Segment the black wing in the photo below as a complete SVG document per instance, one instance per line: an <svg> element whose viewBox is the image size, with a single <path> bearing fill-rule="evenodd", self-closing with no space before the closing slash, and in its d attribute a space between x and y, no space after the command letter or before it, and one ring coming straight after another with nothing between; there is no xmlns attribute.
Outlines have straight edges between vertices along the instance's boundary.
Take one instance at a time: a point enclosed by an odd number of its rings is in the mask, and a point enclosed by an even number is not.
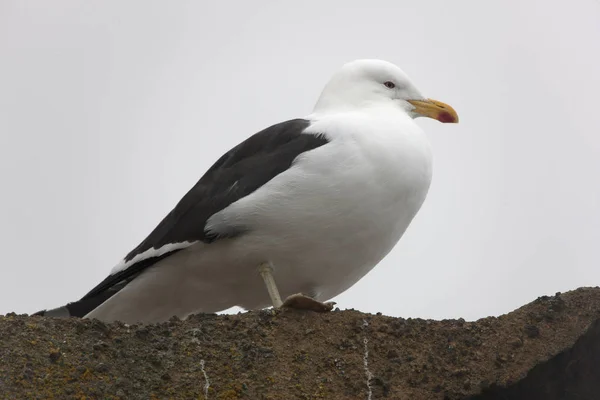
<svg viewBox="0 0 600 400"><path fill-rule="evenodd" d="M250 194L279 174L289 168L298 155L326 144L328 140L322 135L306 134L301 133L311 124L306 119L294 119L274 125L252 136L223 155L201 178L176 206L140 244L125 257L125 261L131 261L136 255L152 248L158 249L167 244L189 241L200 241L209 243L222 237L207 233L204 228L208 219L234 202ZM160 256L142 260L123 270L109 276L81 299L78 303L96 298L100 301L91 303L93 307L85 311L89 312L123 287L144 270L178 250ZM228 238L244 232L228 232ZM71 309L76 303L71 303Z"/></svg>

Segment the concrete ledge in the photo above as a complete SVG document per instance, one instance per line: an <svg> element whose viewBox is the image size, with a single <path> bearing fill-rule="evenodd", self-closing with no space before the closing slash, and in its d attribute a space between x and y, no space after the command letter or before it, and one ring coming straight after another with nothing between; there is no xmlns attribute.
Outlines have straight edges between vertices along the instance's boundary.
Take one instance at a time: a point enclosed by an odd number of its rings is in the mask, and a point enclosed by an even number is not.
<svg viewBox="0 0 600 400"><path fill-rule="evenodd" d="M467 322L460 319L439 321L395 318L350 311L335 311L327 314L293 311L263 311L232 315L197 315L185 321L174 320L156 325L105 324L95 320L63 319L9 315L0 318L0 398L11 399L306 399L528 399L598 399L600 385L600 288L581 288L561 295L542 297L506 315Z"/></svg>

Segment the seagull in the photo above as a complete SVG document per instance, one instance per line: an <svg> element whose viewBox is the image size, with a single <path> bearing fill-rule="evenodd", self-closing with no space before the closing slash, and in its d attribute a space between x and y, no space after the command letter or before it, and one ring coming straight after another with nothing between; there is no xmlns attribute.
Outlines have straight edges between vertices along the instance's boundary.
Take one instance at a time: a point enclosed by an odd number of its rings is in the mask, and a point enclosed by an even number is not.
<svg viewBox="0 0 600 400"><path fill-rule="evenodd" d="M248 310L287 307L326 312L336 304L327 301L350 288L381 261L397 244L425 200L432 178L432 151L427 137L413 119L420 117L432 118L444 123L458 123L457 112L447 104L424 97L400 68L383 60L363 59L346 63L326 84L311 114L273 125L255 134L231 149L215 162L146 238L117 264L106 278L79 300L58 308L37 312L45 316L95 318L106 322L153 323L200 313L215 313L237 306Z"/></svg>

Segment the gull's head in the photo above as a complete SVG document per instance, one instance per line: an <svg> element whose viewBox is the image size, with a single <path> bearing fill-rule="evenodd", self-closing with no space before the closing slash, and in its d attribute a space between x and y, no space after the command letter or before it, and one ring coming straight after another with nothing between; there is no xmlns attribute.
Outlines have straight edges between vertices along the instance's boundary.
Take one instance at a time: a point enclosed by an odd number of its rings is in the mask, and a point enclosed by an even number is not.
<svg viewBox="0 0 600 400"><path fill-rule="evenodd" d="M341 111L387 104L400 109L413 118L422 117L434 118L442 122L458 122L458 115L452 107L439 101L426 98L422 95L404 72L394 64L382 60L367 59L353 61L346 64L334 75L325 87L315 107L315 112Z"/></svg>

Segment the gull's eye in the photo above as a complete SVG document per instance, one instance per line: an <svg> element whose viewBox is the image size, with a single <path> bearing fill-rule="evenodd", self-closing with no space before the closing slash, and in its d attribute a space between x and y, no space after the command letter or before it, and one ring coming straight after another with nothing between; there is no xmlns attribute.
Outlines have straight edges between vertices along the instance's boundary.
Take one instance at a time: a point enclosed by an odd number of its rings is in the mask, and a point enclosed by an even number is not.
<svg viewBox="0 0 600 400"><path fill-rule="evenodd" d="M387 82L384 82L384 86L385 86L390 89L396 88L394 87L396 86L393 82L389 81L385 81Z"/></svg>

